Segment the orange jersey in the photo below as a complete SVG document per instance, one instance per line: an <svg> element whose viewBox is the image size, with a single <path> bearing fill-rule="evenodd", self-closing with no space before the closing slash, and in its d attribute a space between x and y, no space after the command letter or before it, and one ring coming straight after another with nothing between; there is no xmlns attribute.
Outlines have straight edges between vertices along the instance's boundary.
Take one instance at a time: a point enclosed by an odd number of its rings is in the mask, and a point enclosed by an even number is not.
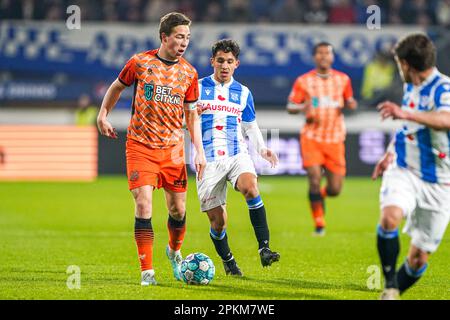
<svg viewBox="0 0 450 320"><path fill-rule="evenodd" d="M126 138L135 140L145 144L151 148L167 149L183 142L183 133L182 128L184 112L183 104L198 101L198 73L183 57L174 63L162 59L157 56L158 49L135 54L125 65L118 78L120 82L127 86L134 84L134 93L132 107L132 115Z"/></svg>
<svg viewBox="0 0 450 320"><path fill-rule="evenodd" d="M346 74L332 69L327 77L319 76L315 69L297 78L294 84L288 99L289 101L297 104L306 103L311 105L311 109L306 115L307 119L306 123L301 132L302 135L319 142L334 143L345 141L345 126L342 111L345 101L353 97L353 92L350 79Z"/></svg>

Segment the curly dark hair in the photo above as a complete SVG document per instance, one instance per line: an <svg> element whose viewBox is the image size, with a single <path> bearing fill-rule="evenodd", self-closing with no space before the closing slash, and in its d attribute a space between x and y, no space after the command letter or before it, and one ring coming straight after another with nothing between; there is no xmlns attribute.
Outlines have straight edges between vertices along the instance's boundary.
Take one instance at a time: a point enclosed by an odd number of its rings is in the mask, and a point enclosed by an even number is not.
<svg viewBox="0 0 450 320"><path fill-rule="evenodd" d="M236 59L238 59L240 52L240 48L236 41L229 39L224 39L217 41L212 47L212 56L215 57L218 52L221 51L226 52L224 53L232 52L232 53Z"/></svg>
<svg viewBox="0 0 450 320"><path fill-rule="evenodd" d="M331 47L333 51L333 47L331 43L324 41L322 41L314 45L313 49L312 50L312 55L314 56L317 52L318 48L326 46L327 47Z"/></svg>

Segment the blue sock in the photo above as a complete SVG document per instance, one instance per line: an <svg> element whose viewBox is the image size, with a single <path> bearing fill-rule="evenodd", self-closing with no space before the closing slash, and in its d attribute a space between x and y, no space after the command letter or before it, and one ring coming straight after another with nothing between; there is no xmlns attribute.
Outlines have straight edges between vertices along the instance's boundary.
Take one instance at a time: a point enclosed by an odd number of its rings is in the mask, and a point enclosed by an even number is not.
<svg viewBox="0 0 450 320"><path fill-rule="evenodd" d="M270 236L266 218L266 213L264 205L260 195L253 199L247 200L247 204L249 209L250 218L258 243L259 249L265 248L269 248L269 240Z"/></svg>
<svg viewBox="0 0 450 320"><path fill-rule="evenodd" d="M380 259L385 279L385 288L397 288L398 286L396 279L396 264L398 256L400 250L400 246L398 234L398 228L394 230L384 230L379 224L377 227L377 246Z"/></svg>
<svg viewBox="0 0 450 320"><path fill-rule="evenodd" d="M227 261L231 259L232 258L232 254L228 244L228 240L225 228L221 233L216 232L213 228L210 228L210 237L215 247L216 251L223 261Z"/></svg>
<svg viewBox="0 0 450 320"><path fill-rule="evenodd" d="M428 264L423 265L419 270L416 270L412 269L408 262L407 258L404 263L402 265L397 273L397 279L398 287L400 291L400 293L402 293L409 288L416 282L420 279L420 278L425 272L427 268Z"/></svg>

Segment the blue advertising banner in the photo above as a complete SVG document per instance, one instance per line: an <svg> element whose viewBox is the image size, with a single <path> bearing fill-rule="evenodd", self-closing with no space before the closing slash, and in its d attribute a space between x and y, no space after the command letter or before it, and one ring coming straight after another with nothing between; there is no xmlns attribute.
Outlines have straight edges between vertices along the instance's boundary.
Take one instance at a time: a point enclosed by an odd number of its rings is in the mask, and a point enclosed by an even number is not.
<svg viewBox="0 0 450 320"><path fill-rule="evenodd" d="M235 76L254 92L257 102L265 104L284 103L294 79L300 74L314 68L311 53L314 44L320 41L327 41L333 44L335 51L335 68L346 73L351 77L357 93L365 64L370 61L376 51L390 48L397 39L411 32L422 31L415 27L384 27L380 30L370 30L363 26L256 25L242 24L193 24L191 29L192 35L190 45L185 57L197 68L200 78L212 73L209 59L212 44L218 39L227 38L235 39L241 46L241 64ZM45 75L59 73L67 73L72 78L85 79L86 83L94 83L100 80L108 82L114 79L125 63L134 53L159 47L158 25L152 24L135 25L115 23L82 23L80 30L69 30L64 23L1 21L0 26L0 70L12 72L26 78L28 74Z"/></svg>

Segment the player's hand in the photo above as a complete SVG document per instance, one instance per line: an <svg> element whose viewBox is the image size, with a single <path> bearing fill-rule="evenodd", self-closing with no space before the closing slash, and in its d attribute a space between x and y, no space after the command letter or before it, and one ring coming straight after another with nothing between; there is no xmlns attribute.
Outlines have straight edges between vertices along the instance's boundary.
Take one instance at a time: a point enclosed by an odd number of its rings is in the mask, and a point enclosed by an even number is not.
<svg viewBox="0 0 450 320"><path fill-rule="evenodd" d="M390 101L386 101L381 103L377 106L378 111L379 111L382 118L382 120L384 120L391 117L393 119L406 119L408 114L407 112L403 110L396 104Z"/></svg>
<svg viewBox="0 0 450 320"><path fill-rule="evenodd" d="M201 115L203 112L203 110L201 106L199 105L198 104L196 109L197 111L197 115L200 116L201 116Z"/></svg>
<svg viewBox="0 0 450 320"><path fill-rule="evenodd" d="M195 167L197 174L197 180L200 181L202 180L204 171L207 163L206 158L204 152L197 152L194 158Z"/></svg>
<svg viewBox="0 0 450 320"><path fill-rule="evenodd" d="M353 98L349 98L349 99L345 101L345 108L352 110L356 109L357 107L357 101Z"/></svg>
<svg viewBox="0 0 450 320"><path fill-rule="evenodd" d="M372 175L372 179L375 180L380 176L382 176L385 171L388 167L393 161L394 160L394 156L391 152L387 152L378 162L375 167Z"/></svg>
<svg viewBox="0 0 450 320"><path fill-rule="evenodd" d="M266 148L265 148L261 150L260 155L271 164L271 167L274 168L278 165L279 161L277 154L271 150Z"/></svg>
<svg viewBox="0 0 450 320"><path fill-rule="evenodd" d="M100 118L98 120L97 118L97 123L98 129L101 134L105 136L113 139L117 139L118 137L118 135L116 129L112 127L112 126L106 119Z"/></svg>
<svg viewBox="0 0 450 320"><path fill-rule="evenodd" d="M287 107L286 109L289 114L297 114L302 112L304 107L304 105L302 104L292 103L294 102L288 102Z"/></svg>
<svg viewBox="0 0 450 320"><path fill-rule="evenodd" d="M305 119L306 123L310 124L314 123L318 125L320 121L319 120L316 116L314 112L314 108L310 102L305 102L303 111L305 115Z"/></svg>

